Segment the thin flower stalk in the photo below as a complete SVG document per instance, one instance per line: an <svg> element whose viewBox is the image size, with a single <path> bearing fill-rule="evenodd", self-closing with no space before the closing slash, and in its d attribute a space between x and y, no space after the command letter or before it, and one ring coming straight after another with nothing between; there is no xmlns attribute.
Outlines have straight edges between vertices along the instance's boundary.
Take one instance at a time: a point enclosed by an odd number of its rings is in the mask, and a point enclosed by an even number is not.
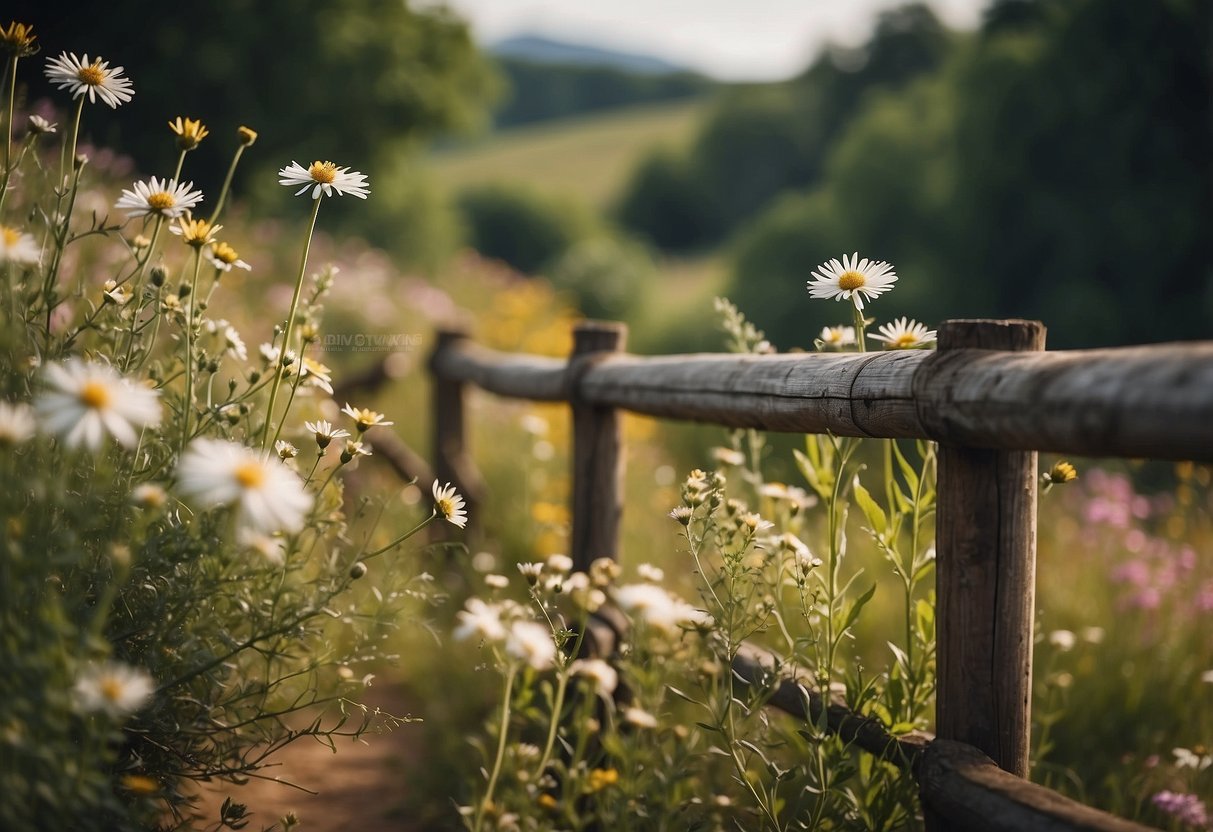
<svg viewBox="0 0 1213 832"><path fill-rule="evenodd" d="M218 221L231 187L237 167L245 150L249 145L243 141L238 144L226 174L214 209L209 219L212 224Z"/></svg>
<svg viewBox="0 0 1213 832"><path fill-rule="evenodd" d="M191 438L191 424L195 403L195 395L193 374L194 360L194 335L197 323L196 312L197 285L201 261L201 247L193 246L193 268L191 282L190 306L186 320L185 333L185 384L182 439L181 449L183 453Z"/></svg>
<svg viewBox="0 0 1213 832"><path fill-rule="evenodd" d="M315 199L311 213L300 259L300 263L285 330L282 339L280 356L285 357L289 351L306 271L307 263L316 222L322 200ZM262 450L269 444L271 427L274 419L274 411L282 379L282 367L280 359L274 366L274 378L271 389L268 407L266 412L261 444ZM273 436L279 436L277 430ZM284 423L286 414L282 416Z"/></svg>
<svg viewBox="0 0 1213 832"><path fill-rule="evenodd" d="M483 798L479 801L473 826L473 832L480 832L483 826L486 810L491 804L503 764L508 735L514 682L521 663L512 661L507 672L502 699L501 721L495 760Z"/></svg>

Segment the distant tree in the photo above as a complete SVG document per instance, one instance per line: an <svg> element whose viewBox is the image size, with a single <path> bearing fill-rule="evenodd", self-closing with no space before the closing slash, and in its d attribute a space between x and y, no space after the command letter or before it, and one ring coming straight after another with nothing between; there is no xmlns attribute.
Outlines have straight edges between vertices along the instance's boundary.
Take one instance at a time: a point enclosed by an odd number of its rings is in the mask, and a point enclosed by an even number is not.
<svg viewBox="0 0 1213 832"><path fill-rule="evenodd" d="M523 273L534 274L548 266L576 242L592 234L592 220L588 213L574 206L514 185L489 185L470 189L459 195L457 205L466 230L466 242L484 256L501 260Z"/></svg>
<svg viewBox="0 0 1213 832"><path fill-rule="evenodd" d="M688 156L669 150L660 150L647 157L632 174L616 212L621 223L626 227L634 230L659 248L672 251L686 251L715 245L724 226L719 206L702 180L697 177Z"/></svg>

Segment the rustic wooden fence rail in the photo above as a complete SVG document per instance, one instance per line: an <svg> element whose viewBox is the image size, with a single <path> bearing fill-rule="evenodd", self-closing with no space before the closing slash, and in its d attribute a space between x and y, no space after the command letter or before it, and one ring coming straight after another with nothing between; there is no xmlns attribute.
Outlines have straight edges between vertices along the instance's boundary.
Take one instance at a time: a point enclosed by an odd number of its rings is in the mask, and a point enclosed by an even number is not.
<svg viewBox="0 0 1213 832"><path fill-rule="evenodd" d="M938 668L936 738L891 738L877 722L859 717L795 679L784 680L770 704L803 718L827 709L828 723L845 738L908 769L918 780L930 830L1139 830L1145 827L1097 811L1027 781L1036 546L1037 452L1213 462L1213 342L1045 353L1043 325L1021 320L954 320L940 326L937 350L846 354L630 356L622 352L626 331L622 324L584 321L575 328L573 353L567 360L496 352L477 345L461 331L440 332L429 365L433 378L435 477L453 482L475 504L482 487L465 442L463 401L466 384L506 397L570 403L573 417L572 559L580 570L599 556L617 557L623 458L618 410L771 431L935 440L939 445L936 560ZM755 681L771 672L769 657L756 647L742 652L734 668L740 677Z"/></svg>

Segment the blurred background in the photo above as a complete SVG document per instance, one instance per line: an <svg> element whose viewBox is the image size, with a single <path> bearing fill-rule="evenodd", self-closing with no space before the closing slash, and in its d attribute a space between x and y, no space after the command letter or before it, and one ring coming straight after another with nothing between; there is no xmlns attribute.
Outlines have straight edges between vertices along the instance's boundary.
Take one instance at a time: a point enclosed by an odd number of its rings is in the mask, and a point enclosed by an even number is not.
<svg viewBox="0 0 1213 832"><path fill-rule="evenodd" d="M163 124L179 114L202 118L219 137L246 123L261 133L237 184L254 215L292 215L305 209L276 184L275 169L326 157L369 174L373 210L334 205L327 220L387 251L402 266L439 283L458 253L470 247L520 273L546 277L587 315L629 320L641 352L716 348L710 299L727 294L783 349L809 346L822 325L847 321L845 308L810 301L803 285L819 262L853 251L892 262L903 280L874 310L884 320L903 313L934 324L947 317L1014 316L1045 320L1053 348L1211 337L1213 330L1213 7L1205 0L956 0L899 5L885 0L628 1L460 0L447 4L373 0L217 0L202 5L14 0L8 15L33 22L46 50L96 53L126 68L138 94L120 114L91 110L86 141L126 149L146 175L173 163ZM205 143L191 158L191 174L199 183L221 180L230 149L227 140ZM39 77L24 92L35 110L52 89Z"/></svg>

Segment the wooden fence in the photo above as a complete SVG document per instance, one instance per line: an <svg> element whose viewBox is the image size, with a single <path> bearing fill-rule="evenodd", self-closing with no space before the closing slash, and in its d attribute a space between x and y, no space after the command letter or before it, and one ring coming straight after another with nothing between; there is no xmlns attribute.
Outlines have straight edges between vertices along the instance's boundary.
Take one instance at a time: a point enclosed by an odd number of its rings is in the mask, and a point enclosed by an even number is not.
<svg viewBox="0 0 1213 832"><path fill-rule="evenodd" d="M482 489L465 440L463 404L467 384L507 397L570 403L573 422L572 538L569 552L579 570L599 556L617 557L623 458L619 411L772 431L933 440L939 443L936 549L938 671L936 737L891 737L878 722L857 716L796 678L783 681L770 704L800 717L815 717L825 708L829 725L845 739L902 766L917 779L930 830L1140 830L1146 828L1090 808L1027 781L1029 742L1036 542L1037 450L1080 455L1213 461L1213 342L1045 353L1043 325L1022 320L953 320L939 327L938 350L847 354L631 356L623 352L626 330L620 323L582 322L574 330L574 348L568 360L500 353L480 347L459 331L440 332L429 366L433 377L434 477L454 483L474 506ZM733 669L752 681L770 673L770 657L757 647L744 649ZM612 639L610 629L600 624L599 641Z"/></svg>

